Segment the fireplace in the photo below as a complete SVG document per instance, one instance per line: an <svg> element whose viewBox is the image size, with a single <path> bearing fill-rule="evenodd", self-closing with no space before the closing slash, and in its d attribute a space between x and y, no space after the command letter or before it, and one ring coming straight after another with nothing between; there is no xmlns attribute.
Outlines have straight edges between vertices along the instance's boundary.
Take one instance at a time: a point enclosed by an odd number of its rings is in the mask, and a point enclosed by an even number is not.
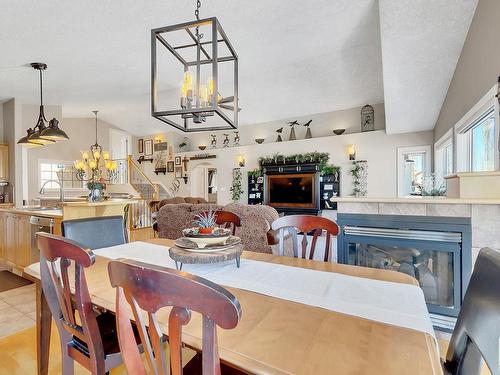
<svg viewBox="0 0 500 375"><path fill-rule="evenodd" d="M404 273L414 277L419 283L423 291L431 317L435 314L433 321L439 327L438 320L443 321L443 317L458 317L462 300L471 275L471 218L385 215L353 214L338 214L338 223L341 229L338 239L338 262L342 263L366 267L386 269ZM444 323L444 328L449 328Z"/></svg>
<svg viewBox="0 0 500 375"><path fill-rule="evenodd" d="M269 167L264 167L264 204L274 207L278 212L286 214L317 214L320 208L319 177L318 167L315 163L310 165L292 165Z"/></svg>

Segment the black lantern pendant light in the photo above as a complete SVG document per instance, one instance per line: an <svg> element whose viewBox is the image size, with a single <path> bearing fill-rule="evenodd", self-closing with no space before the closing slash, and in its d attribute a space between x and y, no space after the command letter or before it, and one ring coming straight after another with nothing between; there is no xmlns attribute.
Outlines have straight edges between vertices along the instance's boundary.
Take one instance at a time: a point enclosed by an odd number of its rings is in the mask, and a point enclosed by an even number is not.
<svg viewBox="0 0 500 375"><path fill-rule="evenodd" d="M31 65L34 69L39 71L40 87L40 105L39 116L36 124L34 127L27 130L27 135L21 138L17 143L28 147L36 147L54 143L57 141L70 139L69 138L66 133L58 127L59 121L54 118L48 122L48 128L46 125L47 121L44 114L43 95L43 71L47 69L47 65L43 63L32 63Z"/></svg>

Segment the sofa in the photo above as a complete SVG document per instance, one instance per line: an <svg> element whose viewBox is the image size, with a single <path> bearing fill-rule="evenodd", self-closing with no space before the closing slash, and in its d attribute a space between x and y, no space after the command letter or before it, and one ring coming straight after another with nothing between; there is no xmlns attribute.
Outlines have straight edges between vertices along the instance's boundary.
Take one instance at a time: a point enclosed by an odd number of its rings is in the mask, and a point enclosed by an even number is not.
<svg viewBox="0 0 500 375"><path fill-rule="evenodd" d="M236 236L240 237L245 250L266 253L273 253L277 248L277 233L271 229L271 223L279 217L278 213L273 207L262 205L251 205L235 203L231 203L225 206L210 204L205 202L195 203L187 203L166 203L158 202L159 209L156 213L156 222L155 227L159 238L165 238L174 239L182 237L182 230L191 226L196 214L211 209L219 209L232 212L238 215L241 221L241 227L236 228Z"/></svg>

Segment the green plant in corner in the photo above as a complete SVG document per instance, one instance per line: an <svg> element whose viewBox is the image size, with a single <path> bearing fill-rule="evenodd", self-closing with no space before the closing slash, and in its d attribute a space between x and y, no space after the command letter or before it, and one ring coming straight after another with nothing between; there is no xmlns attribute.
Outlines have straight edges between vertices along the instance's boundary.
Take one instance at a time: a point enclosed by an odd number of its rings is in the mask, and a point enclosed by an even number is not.
<svg viewBox="0 0 500 375"><path fill-rule="evenodd" d="M242 173L240 169L241 168L235 168L233 169L232 178L232 184L230 188L231 194L231 199L235 202L239 201L243 193L242 184L241 186L242 180Z"/></svg>

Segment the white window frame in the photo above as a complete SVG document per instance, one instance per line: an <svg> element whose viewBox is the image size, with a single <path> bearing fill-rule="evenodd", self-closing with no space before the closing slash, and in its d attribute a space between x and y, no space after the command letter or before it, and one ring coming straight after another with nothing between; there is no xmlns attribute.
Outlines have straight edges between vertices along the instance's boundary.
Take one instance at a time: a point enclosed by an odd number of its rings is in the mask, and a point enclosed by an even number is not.
<svg viewBox="0 0 500 375"><path fill-rule="evenodd" d="M479 120L492 110L495 118L495 125L494 170L497 171L500 169L500 157L498 144L499 140L500 123L499 112L499 104L496 95L498 92L498 84L495 84L478 102L478 103L461 118L454 127L454 170L457 172L471 172L471 151L471 133L470 131Z"/></svg>
<svg viewBox="0 0 500 375"><path fill-rule="evenodd" d="M452 147L453 158L452 162L453 164L451 173L455 172L456 168L455 159L455 149L454 134L453 129L449 129L434 145L434 171L437 177L445 177L448 173L444 173L445 167L445 158L446 156L445 151L448 146Z"/></svg>
<svg viewBox="0 0 500 375"><path fill-rule="evenodd" d="M431 173L432 165L431 163L432 159L432 149L431 145L423 145L419 146L397 147L397 189L398 197L403 197L404 186L404 180L403 182L404 174L404 155L410 153L418 153L425 152L425 166L424 175Z"/></svg>
<svg viewBox="0 0 500 375"><path fill-rule="evenodd" d="M38 189L41 189L42 185L42 179L41 175L42 171L41 168L41 164L56 164L73 165L72 161L59 160L49 159L38 159ZM72 193L72 195L82 194L86 194L87 190L84 186L81 188L64 188L64 192ZM59 188L44 188L44 195L51 196L56 196L59 192Z"/></svg>

